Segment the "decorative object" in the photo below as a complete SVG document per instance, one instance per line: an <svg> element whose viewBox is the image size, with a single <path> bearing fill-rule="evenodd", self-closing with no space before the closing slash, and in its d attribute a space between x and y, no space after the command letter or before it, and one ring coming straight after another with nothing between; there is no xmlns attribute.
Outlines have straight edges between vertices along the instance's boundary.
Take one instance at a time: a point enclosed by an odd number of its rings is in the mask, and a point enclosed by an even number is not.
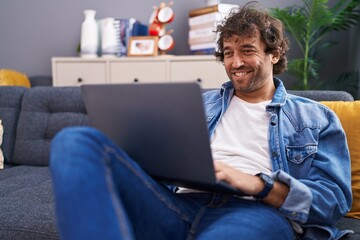
<svg viewBox="0 0 360 240"><path fill-rule="evenodd" d="M169 50L173 49L174 45L174 41L173 37L169 34L166 34L161 37L160 38L158 42L158 47L161 52L169 51Z"/></svg>
<svg viewBox="0 0 360 240"><path fill-rule="evenodd" d="M116 31L114 23L114 18L106 18L102 20L101 41L101 49L102 57L116 57L117 51L117 40Z"/></svg>
<svg viewBox="0 0 360 240"><path fill-rule="evenodd" d="M158 54L158 37L156 36L138 36L136 37L130 37L129 40L128 52L128 56L154 56Z"/></svg>
<svg viewBox="0 0 360 240"><path fill-rule="evenodd" d="M0 69L0 86L20 86L30 88L31 86L30 80L29 79L27 75L21 72L15 70L9 69Z"/></svg>
<svg viewBox="0 0 360 240"><path fill-rule="evenodd" d="M163 2L164 3L161 3L159 7L155 6L153 7L154 9L150 17L149 24L149 35L152 36L157 36L159 39L158 44L159 52L161 55L166 54L166 51L169 51L174 48L175 42L171 35L173 31L174 30L166 31L166 25L170 23L174 20L174 14L173 10L170 6L174 3L172 2L171 2L167 4Z"/></svg>
<svg viewBox="0 0 360 240"><path fill-rule="evenodd" d="M99 35L98 24L95 18L96 11L94 10L85 10L84 12L84 16L85 18L81 26L81 42L80 46L81 50L81 56L83 57L90 58L94 58L98 56L97 54L99 45Z"/></svg>
<svg viewBox="0 0 360 240"><path fill-rule="evenodd" d="M316 88L320 85L331 85L327 79L322 84L318 73L320 64L320 55L335 43L324 38L334 31L349 30L352 25L357 24L360 18L358 12L359 0L352 0L336 1L335 5L331 7L327 6L328 0L302 0L303 4L301 7L295 5L283 9L277 8L272 8L270 14L279 19L285 24L285 28L295 40L294 43L298 45L302 53L302 58L292 59L289 62L288 69L291 74L298 78L300 84L296 87L299 89L305 89ZM341 89L349 91L350 89Z"/></svg>

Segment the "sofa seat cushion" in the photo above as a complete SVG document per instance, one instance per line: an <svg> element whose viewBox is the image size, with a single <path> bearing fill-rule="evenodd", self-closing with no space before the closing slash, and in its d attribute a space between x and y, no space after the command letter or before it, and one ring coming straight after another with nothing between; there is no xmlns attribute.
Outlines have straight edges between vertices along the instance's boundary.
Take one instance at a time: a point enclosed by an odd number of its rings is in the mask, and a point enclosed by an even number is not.
<svg viewBox="0 0 360 240"><path fill-rule="evenodd" d="M343 239L346 240L359 240L360 238L360 220L348 217L343 217L337 224L336 222L336 227L343 230L348 229L350 229L354 231L354 233L347 235L347 237Z"/></svg>
<svg viewBox="0 0 360 240"><path fill-rule="evenodd" d="M53 202L54 202L50 172L48 167L18 166L13 167L6 167L1 171L0 178L0 239L32 239L43 240L59 239L56 228L54 207Z"/></svg>

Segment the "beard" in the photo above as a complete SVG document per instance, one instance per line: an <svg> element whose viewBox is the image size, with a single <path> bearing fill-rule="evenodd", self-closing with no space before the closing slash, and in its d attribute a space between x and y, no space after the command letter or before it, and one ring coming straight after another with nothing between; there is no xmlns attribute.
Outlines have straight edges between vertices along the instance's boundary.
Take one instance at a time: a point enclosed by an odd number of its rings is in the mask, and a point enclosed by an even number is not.
<svg viewBox="0 0 360 240"><path fill-rule="evenodd" d="M242 67L235 69L231 69L228 75L233 85L235 90L239 92L248 93L255 91L261 88L265 83L270 75L270 73L265 72L263 68L259 67L255 69L253 68L242 66ZM235 72L246 72L246 74L240 77L234 75Z"/></svg>

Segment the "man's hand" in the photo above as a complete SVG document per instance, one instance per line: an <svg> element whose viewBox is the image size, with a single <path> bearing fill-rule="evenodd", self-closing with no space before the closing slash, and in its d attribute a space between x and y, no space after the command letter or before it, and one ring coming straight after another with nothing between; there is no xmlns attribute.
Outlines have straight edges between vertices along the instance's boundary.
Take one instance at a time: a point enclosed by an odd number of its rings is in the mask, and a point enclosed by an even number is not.
<svg viewBox="0 0 360 240"><path fill-rule="evenodd" d="M228 182L228 183L241 191L245 194L251 196L256 195L262 191L266 184L257 176L244 173L222 162L218 161L214 161L215 170L217 179ZM289 191L289 187L287 185L277 181L275 181L273 189L270 192L267 197L263 199L263 202L276 208L279 208L284 202Z"/></svg>

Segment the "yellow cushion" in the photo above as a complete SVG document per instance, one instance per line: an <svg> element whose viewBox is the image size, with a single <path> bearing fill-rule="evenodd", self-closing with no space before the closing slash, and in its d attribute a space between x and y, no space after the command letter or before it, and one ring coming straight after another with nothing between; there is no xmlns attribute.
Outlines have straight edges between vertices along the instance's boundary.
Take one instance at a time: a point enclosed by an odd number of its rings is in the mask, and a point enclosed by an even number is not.
<svg viewBox="0 0 360 240"><path fill-rule="evenodd" d="M360 123L359 125L360 117L360 101L349 102L337 101L329 102L321 102L333 110L338 116L345 131L348 144L350 152L351 162L352 184L353 200L353 204L351 209L347 216L355 218L360 219Z"/></svg>
<svg viewBox="0 0 360 240"><path fill-rule="evenodd" d="M0 86L17 86L30 87L30 82L27 76L24 74L17 71L12 70L8 69L0 69Z"/></svg>

